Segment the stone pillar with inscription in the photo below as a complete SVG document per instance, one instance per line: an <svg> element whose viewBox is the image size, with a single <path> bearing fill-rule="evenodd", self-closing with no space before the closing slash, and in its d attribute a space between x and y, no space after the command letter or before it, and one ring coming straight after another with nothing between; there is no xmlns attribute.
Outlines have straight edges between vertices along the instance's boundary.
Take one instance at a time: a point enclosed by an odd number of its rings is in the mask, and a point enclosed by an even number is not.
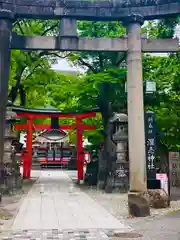
<svg viewBox="0 0 180 240"><path fill-rule="evenodd" d="M5 122L5 118L6 108L8 93L8 82L9 78L10 60L10 47L11 31L12 27L13 15L11 11L4 9L0 9L0 114L0 165L0 184L4 184L4 165L3 161L4 149L4 142Z"/></svg>
<svg viewBox="0 0 180 240"><path fill-rule="evenodd" d="M156 179L156 168L155 164L156 152L156 131L155 120L155 116L153 112L151 111L146 111L145 114L145 123L146 141L146 150L147 168L147 179Z"/></svg>
<svg viewBox="0 0 180 240"><path fill-rule="evenodd" d="M170 189L169 188L170 192L171 199L178 199L180 195L180 153L178 152L169 152L169 173Z"/></svg>
<svg viewBox="0 0 180 240"><path fill-rule="evenodd" d="M160 189L160 180L156 180L156 147L157 149L156 142L157 131L156 126L156 121L154 112L148 110L148 111L145 112L145 120L146 146L146 153L147 179L147 188L150 189Z"/></svg>
<svg viewBox="0 0 180 240"><path fill-rule="evenodd" d="M143 85L142 66L142 61L141 30L141 26L144 22L141 15L135 15L131 14L133 15L128 16L125 23L127 28L128 45L127 58L128 71L127 76L127 84L128 106L128 140L129 146L130 182L130 190L128 196L129 214L135 216L145 216L150 215L150 211L148 199L147 187L146 164L145 138L144 115Z"/></svg>
<svg viewBox="0 0 180 240"><path fill-rule="evenodd" d="M164 189L164 187L159 179L156 179L156 138L157 132L156 125L156 121L154 112L148 110L148 111L145 112L145 122L146 150L146 154L147 174L147 185L149 197L149 203L151 207L158 208L165 208L169 206L169 197L167 189Z"/></svg>

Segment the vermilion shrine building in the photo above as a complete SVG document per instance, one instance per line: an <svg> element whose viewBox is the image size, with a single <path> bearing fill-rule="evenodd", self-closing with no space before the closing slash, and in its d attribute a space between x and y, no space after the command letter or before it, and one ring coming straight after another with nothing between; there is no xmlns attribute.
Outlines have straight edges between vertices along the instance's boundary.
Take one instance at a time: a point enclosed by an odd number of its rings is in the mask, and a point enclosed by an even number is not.
<svg viewBox="0 0 180 240"><path fill-rule="evenodd" d="M15 106L11 109L16 113L18 117L26 118L26 124L14 124L15 129L22 130L26 130L27 132L26 148L26 152L24 156L24 165L23 163L24 176L29 179L31 175L32 153L32 139L33 131L42 130L52 130L56 129L67 130L76 129L77 137L77 179L78 181L83 180L84 176L83 168L84 164L83 141L83 130L92 130L96 128L95 126L83 124L83 120L87 118L95 117L98 109L93 109L89 111L83 112L64 112L56 110L40 109L35 109L16 107ZM51 118L51 124L36 124L32 121L39 118ZM74 124L66 125L62 124L61 126L59 123L59 118L70 118L75 120Z"/></svg>
<svg viewBox="0 0 180 240"><path fill-rule="evenodd" d="M73 169L71 168L76 169L76 153L75 146L71 144L70 145L70 140L69 138L72 133L74 133L74 130L70 133L67 131L60 129L54 129L52 130L44 130L38 133L33 141L33 159L40 164L41 167L45 167L49 166L54 167L62 167Z"/></svg>

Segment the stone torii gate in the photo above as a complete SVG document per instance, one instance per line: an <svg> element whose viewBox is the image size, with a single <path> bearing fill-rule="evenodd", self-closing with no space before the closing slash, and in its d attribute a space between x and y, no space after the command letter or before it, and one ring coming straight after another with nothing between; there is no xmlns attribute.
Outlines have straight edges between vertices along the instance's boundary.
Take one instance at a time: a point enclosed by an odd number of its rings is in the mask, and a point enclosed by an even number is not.
<svg viewBox="0 0 180 240"><path fill-rule="evenodd" d="M142 74L142 52L179 52L178 39L165 39L159 40L141 39L141 26L145 20L158 19L168 17L176 16L180 14L180 4L179 0L153 0L149 1L135 0L103 0L99 1L81 0L13 0L1 0L0 21L0 110L1 114L0 123L0 159L2 164L3 154L4 120L8 91L9 66L10 62L10 49L38 50L81 51L106 51L127 52L127 62L128 72L127 77L128 87L128 121L129 143L130 177L130 183L129 206L131 207L133 199L141 199L142 193L147 192L145 149L144 116L143 97ZM127 37L121 38L94 38L90 39L82 37L78 37L77 33L76 20L89 20L102 21L119 20L123 22L127 29ZM19 36L11 33L12 29L12 24L17 18L48 19L60 19L61 26L59 36Z"/></svg>

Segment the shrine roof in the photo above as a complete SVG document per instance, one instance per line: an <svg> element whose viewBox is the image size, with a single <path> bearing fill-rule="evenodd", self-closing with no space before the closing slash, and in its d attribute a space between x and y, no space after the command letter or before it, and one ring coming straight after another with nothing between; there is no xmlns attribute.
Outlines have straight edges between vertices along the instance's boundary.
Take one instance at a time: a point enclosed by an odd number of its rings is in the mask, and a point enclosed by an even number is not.
<svg viewBox="0 0 180 240"><path fill-rule="evenodd" d="M39 136L43 136L47 134L54 134L52 135L56 134L60 134L58 135L62 134L60 135L66 135L69 133L61 129L52 129L50 130L46 130L40 133L37 137Z"/></svg>
<svg viewBox="0 0 180 240"><path fill-rule="evenodd" d="M45 139L51 141L55 141L55 142L59 141L66 138L64 137L67 137L68 133L66 131L59 129L54 129L52 130L46 130L42 132L36 137L35 141L40 141L41 139Z"/></svg>
<svg viewBox="0 0 180 240"><path fill-rule="evenodd" d="M95 113L99 112L99 108L93 108L82 111L73 111L75 110L69 111L63 111L56 109L36 108L28 108L17 106L12 106L12 111L18 113L31 114L36 115L49 115L51 118L51 116L72 115L78 115L91 113Z"/></svg>

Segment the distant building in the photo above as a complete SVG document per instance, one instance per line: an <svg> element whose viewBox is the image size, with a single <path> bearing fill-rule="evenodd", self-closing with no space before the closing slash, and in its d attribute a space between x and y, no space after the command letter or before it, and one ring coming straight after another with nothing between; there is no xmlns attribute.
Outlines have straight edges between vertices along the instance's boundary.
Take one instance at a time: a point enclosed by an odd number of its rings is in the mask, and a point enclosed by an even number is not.
<svg viewBox="0 0 180 240"><path fill-rule="evenodd" d="M80 68L76 68L70 65L70 64L67 59L60 59L57 64L52 65L52 69L57 72L63 74L76 75L81 72L81 69Z"/></svg>
<svg viewBox="0 0 180 240"><path fill-rule="evenodd" d="M65 74L73 75L76 76L78 73L79 72L73 69L71 70L54 70L58 73Z"/></svg>

